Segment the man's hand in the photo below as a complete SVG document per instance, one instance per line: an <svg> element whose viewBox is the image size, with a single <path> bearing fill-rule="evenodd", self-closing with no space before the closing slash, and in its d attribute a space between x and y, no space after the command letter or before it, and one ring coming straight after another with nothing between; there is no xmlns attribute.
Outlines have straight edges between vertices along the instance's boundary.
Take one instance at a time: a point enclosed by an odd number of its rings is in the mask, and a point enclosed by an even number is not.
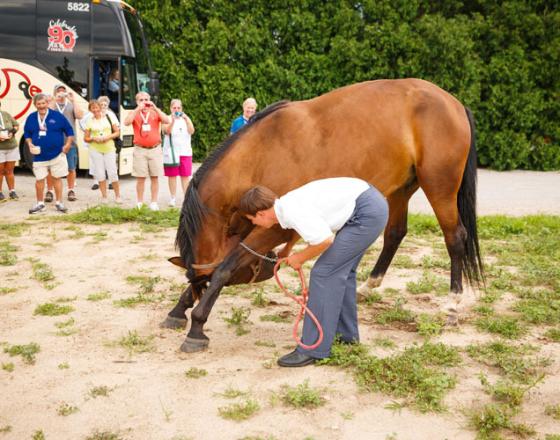
<svg viewBox="0 0 560 440"><path fill-rule="evenodd" d="M71 147L71 144L66 144L68 145L64 145L62 151L65 154L67 154Z"/></svg>
<svg viewBox="0 0 560 440"><path fill-rule="evenodd" d="M296 253L289 256L283 259L286 263L294 269L299 270L306 260L299 254Z"/></svg>

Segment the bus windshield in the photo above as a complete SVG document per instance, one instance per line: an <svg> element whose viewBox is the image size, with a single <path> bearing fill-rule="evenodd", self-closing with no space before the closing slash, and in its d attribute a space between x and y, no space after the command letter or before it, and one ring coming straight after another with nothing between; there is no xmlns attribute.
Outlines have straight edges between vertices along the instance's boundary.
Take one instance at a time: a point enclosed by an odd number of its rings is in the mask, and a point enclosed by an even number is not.
<svg viewBox="0 0 560 440"><path fill-rule="evenodd" d="M150 70L149 55L147 51L147 46L142 25L137 15L136 15L125 9L124 14L127 23L135 53L135 58L137 73L137 85L139 91L149 91L149 74Z"/></svg>

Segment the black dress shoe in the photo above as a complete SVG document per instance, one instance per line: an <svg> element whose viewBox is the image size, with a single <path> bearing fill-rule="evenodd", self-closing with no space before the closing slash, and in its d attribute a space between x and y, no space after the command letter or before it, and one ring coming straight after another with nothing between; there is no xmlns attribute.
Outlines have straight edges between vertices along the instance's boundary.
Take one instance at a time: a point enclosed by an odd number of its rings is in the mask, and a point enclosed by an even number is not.
<svg viewBox="0 0 560 440"><path fill-rule="evenodd" d="M305 354L299 353L296 349L290 353L279 358L277 362L278 365L284 367L301 367L309 365L315 362L317 359L314 358Z"/></svg>

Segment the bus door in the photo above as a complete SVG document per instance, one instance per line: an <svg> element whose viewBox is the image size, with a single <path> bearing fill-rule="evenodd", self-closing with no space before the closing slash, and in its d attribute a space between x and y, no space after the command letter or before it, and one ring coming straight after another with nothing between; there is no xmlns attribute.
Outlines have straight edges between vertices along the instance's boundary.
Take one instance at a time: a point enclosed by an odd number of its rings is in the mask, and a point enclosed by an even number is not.
<svg viewBox="0 0 560 440"><path fill-rule="evenodd" d="M101 96L107 96L110 100L109 107L120 120L119 110L120 108L120 74L118 66L118 58L114 57L96 57L91 58L90 96L95 100Z"/></svg>

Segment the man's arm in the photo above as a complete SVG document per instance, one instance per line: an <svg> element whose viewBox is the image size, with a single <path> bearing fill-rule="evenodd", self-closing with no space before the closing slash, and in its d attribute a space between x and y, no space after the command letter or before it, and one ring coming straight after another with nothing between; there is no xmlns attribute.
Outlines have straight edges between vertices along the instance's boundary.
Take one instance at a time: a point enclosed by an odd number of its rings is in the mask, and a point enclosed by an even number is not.
<svg viewBox="0 0 560 440"><path fill-rule="evenodd" d="M135 118L140 111L141 110L140 106L138 106L131 112L130 112L124 120L123 123L126 126L128 126L132 124Z"/></svg>
<svg viewBox="0 0 560 440"><path fill-rule="evenodd" d="M161 110L154 105L153 106L154 110L156 111L159 116L162 123L165 124L169 124L172 122L170 117L167 115Z"/></svg>
<svg viewBox="0 0 560 440"><path fill-rule="evenodd" d="M288 256L285 260L291 267L297 270L307 261L321 254L330 247L334 240L334 236L331 236L322 242L318 244L314 245L309 245L301 251Z"/></svg>

